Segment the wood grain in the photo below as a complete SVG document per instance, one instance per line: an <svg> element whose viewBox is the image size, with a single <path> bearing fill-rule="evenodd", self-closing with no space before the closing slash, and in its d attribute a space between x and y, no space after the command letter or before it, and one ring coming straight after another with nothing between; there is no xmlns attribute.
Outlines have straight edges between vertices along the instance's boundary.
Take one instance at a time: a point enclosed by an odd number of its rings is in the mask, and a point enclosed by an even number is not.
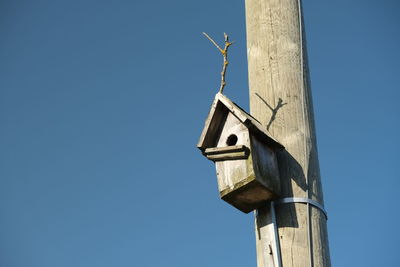
<svg viewBox="0 0 400 267"><path fill-rule="evenodd" d="M257 119L261 124L268 128L274 138L284 146L286 150L278 153L278 161L281 180L281 194L285 197L306 197L323 204L323 199L315 132L311 92L308 70L306 50L300 2L296 0L246 0L246 17L251 115ZM318 210L303 204L284 204L276 208L283 267L308 266L329 267L330 263L326 221L324 215ZM265 262L265 242L271 238L267 234L271 231L263 231L270 224L267 207L260 210L256 222L256 233L266 233L257 238L258 267L277 266L272 262ZM308 231L310 221L312 231ZM311 233L311 242L308 240Z"/></svg>

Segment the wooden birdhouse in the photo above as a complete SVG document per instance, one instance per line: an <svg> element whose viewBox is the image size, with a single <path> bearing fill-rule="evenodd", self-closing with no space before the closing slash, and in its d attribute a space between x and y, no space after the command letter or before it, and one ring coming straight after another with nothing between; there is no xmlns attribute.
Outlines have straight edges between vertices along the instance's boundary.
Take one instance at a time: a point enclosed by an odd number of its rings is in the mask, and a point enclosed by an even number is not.
<svg viewBox="0 0 400 267"><path fill-rule="evenodd" d="M257 208L268 200L276 198L280 193L280 184L279 173L276 156L276 151L284 147L273 139L265 128L254 118L222 94L218 93L215 98L208 116L197 147L201 150L204 156L215 163L220 197L227 202L243 212L247 213Z"/></svg>

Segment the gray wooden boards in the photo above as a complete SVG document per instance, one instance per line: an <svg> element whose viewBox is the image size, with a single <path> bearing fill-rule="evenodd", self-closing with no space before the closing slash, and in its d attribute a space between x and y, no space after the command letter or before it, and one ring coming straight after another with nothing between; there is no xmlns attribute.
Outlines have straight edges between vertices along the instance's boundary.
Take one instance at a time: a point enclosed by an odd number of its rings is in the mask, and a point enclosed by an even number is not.
<svg viewBox="0 0 400 267"><path fill-rule="evenodd" d="M268 132L260 123L221 93L217 93L208 116L197 147L201 150L204 156L215 163L220 197L227 202L243 212L247 213L266 203L266 201L277 198L280 194L280 185L279 174L276 156L276 151L283 148Z"/></svg>

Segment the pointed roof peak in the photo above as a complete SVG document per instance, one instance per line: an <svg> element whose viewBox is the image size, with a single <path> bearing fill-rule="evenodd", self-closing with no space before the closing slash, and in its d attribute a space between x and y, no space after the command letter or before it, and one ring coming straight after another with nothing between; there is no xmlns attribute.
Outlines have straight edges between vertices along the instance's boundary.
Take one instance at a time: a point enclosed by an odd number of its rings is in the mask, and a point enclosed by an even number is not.
<svg viewBox="0 0 400 267"><path fill-rule="evenodd" d="M228 97L218 92L215 96L214 101L212 105L199 141L197 147L203 151L207 148L212 147L216 140L212 140L214 136L219 133L226 117L227 112L231 112L236 118L248 128L251 133L271 146L277 149L282 149L284 148L279 142L275 140L266 128L256 119L235 103L231 101Z"/></svg>

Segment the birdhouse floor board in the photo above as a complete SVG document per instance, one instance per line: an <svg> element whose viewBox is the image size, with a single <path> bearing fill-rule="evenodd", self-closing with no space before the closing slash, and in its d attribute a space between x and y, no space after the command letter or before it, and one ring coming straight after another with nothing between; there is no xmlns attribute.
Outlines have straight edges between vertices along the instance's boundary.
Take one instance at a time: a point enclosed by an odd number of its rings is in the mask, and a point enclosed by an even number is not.
<svg viewBox="0 0 400 267"><path fill-rule="evenodd" d="M257 180L253 180L245 186L240 187L236 190L226 194L223 197L221 193L221 197L222 199L243 212L248 213L252 211L257 207L264 205L266 203L265 199L270 199L274 197L273 193L266 188L261 185Z"/></svg>
<svg viewBox="0 0 400 267"><path fill-rule="evenodd" d="M253 174L248 177L244 179L242 179L238 182L233 185L233 187L230 187L220 191L221 198L233 192L240 192L244 191L245 187L249 184L255 181L255 177Z"/></svg>

